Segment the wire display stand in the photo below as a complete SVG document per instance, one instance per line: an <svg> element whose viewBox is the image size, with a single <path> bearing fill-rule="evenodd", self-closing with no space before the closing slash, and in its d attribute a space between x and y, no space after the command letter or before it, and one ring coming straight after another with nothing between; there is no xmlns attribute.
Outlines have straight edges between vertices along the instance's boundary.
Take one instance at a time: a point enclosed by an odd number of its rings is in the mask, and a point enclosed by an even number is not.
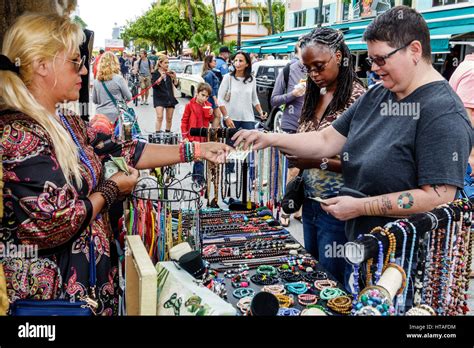
<svg viewBox="0 0 474 348"><path fill-rule="evenodd" d="M200 250L201 244L199 233L200 229L199 211L201 207L199 192L194 190L195 186L190 189L183 188L183 182L188 176L180 180L171 177L166 183L162 178L147 176L139 180L129 200L129 212L127 222L127 235L140 235L150 257L154 263L169 260L169 252L172 247L183 242L188 242L194 250Z"/></svg>

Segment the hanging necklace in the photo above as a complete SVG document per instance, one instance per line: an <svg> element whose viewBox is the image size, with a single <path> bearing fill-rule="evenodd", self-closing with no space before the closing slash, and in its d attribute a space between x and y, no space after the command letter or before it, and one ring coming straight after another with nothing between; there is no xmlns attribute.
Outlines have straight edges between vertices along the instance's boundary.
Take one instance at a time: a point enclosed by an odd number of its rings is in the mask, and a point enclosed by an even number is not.
<svg viewBox="0 0 474 348"><path fill-rule="evenodd" d="M64 115L62 113L58 113L61 120L64 125L70 134L79 151L79 156L81 161L89 170L92 177L93 185L92 190L97 186L97 182L96 175L91 162L90 161L80 143L71 126Z"/></svg>

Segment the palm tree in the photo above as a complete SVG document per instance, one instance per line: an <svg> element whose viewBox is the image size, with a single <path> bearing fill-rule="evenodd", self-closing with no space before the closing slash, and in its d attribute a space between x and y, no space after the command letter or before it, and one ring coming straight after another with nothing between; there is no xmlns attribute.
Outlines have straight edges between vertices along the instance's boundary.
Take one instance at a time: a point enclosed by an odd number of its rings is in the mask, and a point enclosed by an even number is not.
<svg viewBox="0 0 474 348"><path fill-rule="evenodd" d="M241 13L240 0L237 0L237 15L238 13L237 20L238 18L237 27L237 50L240 50L241 46Z"/></svg>
<svg viewBox="0 0 474 348"><path fill-rule="evenodd" d="M319 7L318 9L317 26L320 27L321 27L323 19L322 10L323 12L323 0L319 0L318 7Z"/></svg>
<svg viewBox="0 0 474 348"><path fill-rule="evenodd" d="M217 14L216 9L215 0L212 0L212 2L213 12L215 25L216 37L218 39L220 38L218 25Z"/></svg>
<svg viewBox="0 0 474 348"><path fill-rule="evenodd" d="M284 31L285 13L285 5L282 3L275 0L272 4L272 13L274 29L273 33L278 33ZM268 8L267 6L262 6L261 4L257 4L256 10L259 16L261 25L262 25L268 30L269 34L272 30Z"/></svg>
<svg viewBox="0 0 474 348"><path fill-rule="evenodd" d="M199 13L197 10L200 0L161 0L159 5L169 5L177 9L179 13L185 14L183 15L188 18L190 25L193 35L196 31L194 24L193 16L199 17Z"/></svg>
<svg viewBox="0 0 474 348"><path fill-rule="evenodd" d="M272 0L267 0L268 13L270 22L271 30L271 34L273 35L275 33L275 29L273 16L272 7Z"/></svg>
<svg viewBox="0 0 474 348"><path fill-rule="evenodd" d="M223 5L222 25L221 29L220 42L223 43L224 41L225 32L225 28L226 10L227 0L224 0Z"/></svg>

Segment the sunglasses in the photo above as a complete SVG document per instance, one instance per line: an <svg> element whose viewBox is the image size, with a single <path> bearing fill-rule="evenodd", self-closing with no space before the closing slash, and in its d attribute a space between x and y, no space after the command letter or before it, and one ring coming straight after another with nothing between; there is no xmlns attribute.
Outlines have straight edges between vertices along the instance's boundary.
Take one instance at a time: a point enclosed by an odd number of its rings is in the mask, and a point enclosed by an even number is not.
<svg viewBox="0 0 474 348"><path fill-rule="evenodd" d="M398 48L383 56L375 57L367 57L366 60L369 65L372 66L373 63L380 67L384 66L386 64L386 60L397 52L407 47L411 44L412 41L407 44L399 48Z"/></svg>
<svg viewBox="0 0 474 348"><path fill-rule="evenodd" d="M331 56L331 58L324 64L317 66L313 68L309 69L305 66L303 66L302 71L302 72L307 74L310 75L313 73L320 73L324 71L327 67L331 60L332 60L333 56Z"/></svg>
<svg viewBox="0 0 474 348"><path fill-rule="evenodd" d="M78 73L81 71L85 64L86 60L86 55L82 56L82 57L80 61L75 60L63 59L66 61L73 63L77 65L77 67L76 69Z"/></svg>

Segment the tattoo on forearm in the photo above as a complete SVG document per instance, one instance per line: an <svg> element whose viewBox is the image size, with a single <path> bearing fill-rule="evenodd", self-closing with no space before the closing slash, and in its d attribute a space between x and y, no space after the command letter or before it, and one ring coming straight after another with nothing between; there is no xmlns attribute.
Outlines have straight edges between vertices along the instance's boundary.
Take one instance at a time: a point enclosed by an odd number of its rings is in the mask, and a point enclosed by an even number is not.
<svg viewBox="0 0 474 348"><path fill-rule="evenodd" d="M370 216L378 216L383 215L383 210L384 210L383 206L381 209L380 204L378 199L372 200L374 201L364 203L365 215Z"/></svg>
<svg viewBox="0 0 474 348"><path fill-rule="evenodd" d="M392 204L390 200L387 196L382 196L382 205L381 212L382 210L382 215L387 215L390 210L392 210Z"/></svg>
<svg viewBox="0 0 474 348"><path fill-rule="evenodd" d="M439 188L444 188L444 191L442 192L446 193L447 192L447 188L446 185L430 185L436 193L439 196L437 197L441 197L441 196L438 191Z"/></svg>
<svg viewBox="0 0 474 348"><path fill-rule="evenodd" d="M413 195L409 192L404 192L399 196L397 201L398 205L399 208L404 209L410 209L414 204L414 199Z"/></svg>

